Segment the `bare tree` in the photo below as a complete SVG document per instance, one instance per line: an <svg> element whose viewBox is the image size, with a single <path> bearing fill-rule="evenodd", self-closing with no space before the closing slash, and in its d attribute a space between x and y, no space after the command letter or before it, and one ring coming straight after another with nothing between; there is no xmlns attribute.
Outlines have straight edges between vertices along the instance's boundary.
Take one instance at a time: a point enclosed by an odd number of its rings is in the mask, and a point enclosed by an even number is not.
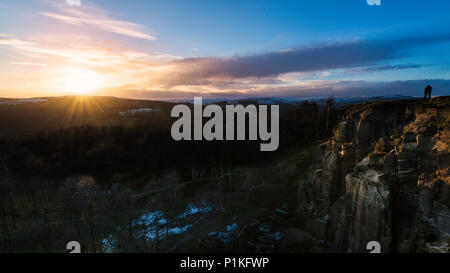
<svg viewBox="0 0 450 273"><path fill-rule="evenodd" d="M68 213L71 223L75 222L78 227L78 222L86 223L93 252L97 251L96 247L95 230L95 203L98 193L98 187L94 179L89 176L81 176L79 177L74 177L66 180L63 187L60 192L60 198L67 213Z"/></svg>
<svg viewBox="0 0 450 273"><path fill-rule="evenodd" d="M172 171L164 174L160 177L155 179L152 179L146 187L146 191L151 191L156 193L152 196L151 202L154 207L160 208L163 213L165 221L165 227L166 241L169 236L170 225L171 221L170 218L170 214L173 208L177 205L177 201L179 196L178 188L180 181L177 171ZM157 231L157 247L159 247L159 231Z"/></svg>
<svg viewBox="0 0 450 273"><path fill-rule="evenodd" d="M3 236L2 235L3 241L2 239L4 246L5 244L5 248L12 248L12 244L11 231L10 225L8 222L8 204L9 196L8 183L6 178L2 177L0 180L0 230Z"/></svg>
<svg viewBox="0 0 450 273"><path fill-rule="evenodd" d="M37 198L37 202L40 206L42 213L44 230L47 238L47 241L51 241L51 227L49 217L50 208L53 195L52 184L50 180L46 179L41 179L39 182L39 189L36 194Z"/></svg>

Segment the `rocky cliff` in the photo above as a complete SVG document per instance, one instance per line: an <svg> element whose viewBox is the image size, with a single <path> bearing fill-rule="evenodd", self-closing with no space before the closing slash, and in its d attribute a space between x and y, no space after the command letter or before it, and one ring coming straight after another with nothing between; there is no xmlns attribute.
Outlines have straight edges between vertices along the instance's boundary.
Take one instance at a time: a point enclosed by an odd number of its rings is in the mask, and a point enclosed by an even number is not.
<svg viewBox="0 0 450 273"><path fill-rule="evenodd" d="M345 106L340 111L341 118L339 123L334 129L332 137L326 142L319 145L314 152L312 167L307 180L300 183L298 193L299 204L298 211L300 217L304 222L306 229L318 238L327 238L320 243L324 251L341 252L367 252L367 242L378 241L381 245L381 252L449 252L450 234L450 178L449 174L450 154L450 97L440 97L430 100L403 100Z"/></svg>

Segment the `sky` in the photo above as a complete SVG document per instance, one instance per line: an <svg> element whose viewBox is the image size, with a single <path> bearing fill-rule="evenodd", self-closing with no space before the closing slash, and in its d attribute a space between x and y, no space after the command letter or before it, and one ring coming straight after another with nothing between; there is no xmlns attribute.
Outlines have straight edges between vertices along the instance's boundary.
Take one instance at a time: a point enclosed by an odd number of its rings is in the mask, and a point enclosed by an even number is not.
<svg viewBox="0 0 450 273"><path fill-rule="evenodd" d="M131 0L126 1L112 0L1 0L0 5L0 97L37 97L79 94L167 100L192 99L194 95L209 98L288 97L341 97L395 95L422 96L424 87L428 84L433 85L433 95L450 95L450 0L381 0L381 5L369 5L367 0L298 0L292 1L238 0L151 0L147 1Z"/></svg>

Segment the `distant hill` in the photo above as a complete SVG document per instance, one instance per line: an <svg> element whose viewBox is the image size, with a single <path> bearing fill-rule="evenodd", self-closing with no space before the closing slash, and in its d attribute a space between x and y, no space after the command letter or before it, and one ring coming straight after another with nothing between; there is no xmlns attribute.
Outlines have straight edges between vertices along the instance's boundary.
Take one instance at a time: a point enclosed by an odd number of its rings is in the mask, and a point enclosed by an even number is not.
<svg viewBox="0 0 450 273"><path fill-rule="evenodd" d="M318 103L316 104L321 105L325 105L327 100L330 98L333 98L336 106L340 106L348 104L356 104L366 102L370 102L385 101L401 99L420 99L420 98L411 96L397 95L393 95L389 96L359 97L261 97L252 97L240 99L225 99L221 98L217 99L212 99L202 100L206 103L211 103L224 102L231 104L235 104L245 102L252 101L256 102L260 104L268 104L291 105L298 105L306 101ZM186 101L192 103L192 100Z"/></svg>
<svg viewBox="0 0 450 273"><path fill-rule="evenodd" d="M87 125L102 126L125 125L132 125L143 115L151 115L168 116L164 112L170 110L174 103L158 101L138 100L112 97L92 96L64 96L62 97L49 97L22 99L0 99L0 128L4 128L0 132L0 136L10 136L26 134L36 131L50 131L73 126Z"/></svg>
<svg viewBox="0 0 450 273"><path fill-rule="evenodd" d="M131 126L143 117L158 118L166 120L170 117L169 112L173 106L183 101L177 102L132 99L103 96L64 96L60 97L44 97L20 99L0 98L0 128L5 128L0 131L0 136L13 136L27 134L37 131L50 131L73 126L89 125L98 126L111 126L118 125ZM204 100L203 104L215 103L220 105L229 104L279 104L282 113L295 107L306 101L314 102L321 106L326 105L327 97L294 98L265 97L263 98L225 99ZM340 107L344 105L368 102L385 101L401 99L418 99L410 96L392 95L394 96L360 97L335 97L335 107ZM185 104L193 101L184 101Z"/></svg>

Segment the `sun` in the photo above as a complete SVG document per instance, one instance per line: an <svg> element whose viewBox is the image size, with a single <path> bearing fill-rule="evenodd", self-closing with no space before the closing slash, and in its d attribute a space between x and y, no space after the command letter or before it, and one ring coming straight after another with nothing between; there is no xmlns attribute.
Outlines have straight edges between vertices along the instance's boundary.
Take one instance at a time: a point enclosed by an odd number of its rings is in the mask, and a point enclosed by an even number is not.
<svg viewBox="0 0 450 273"><path fill-rule="evenodd" d="M102 87L103 86L100 75L97 72L89 70L74 68L69 68L65 70L63 81L63 88L65 92L69 92L70 94L81 95L85 95L90 93Z"/></svg>

